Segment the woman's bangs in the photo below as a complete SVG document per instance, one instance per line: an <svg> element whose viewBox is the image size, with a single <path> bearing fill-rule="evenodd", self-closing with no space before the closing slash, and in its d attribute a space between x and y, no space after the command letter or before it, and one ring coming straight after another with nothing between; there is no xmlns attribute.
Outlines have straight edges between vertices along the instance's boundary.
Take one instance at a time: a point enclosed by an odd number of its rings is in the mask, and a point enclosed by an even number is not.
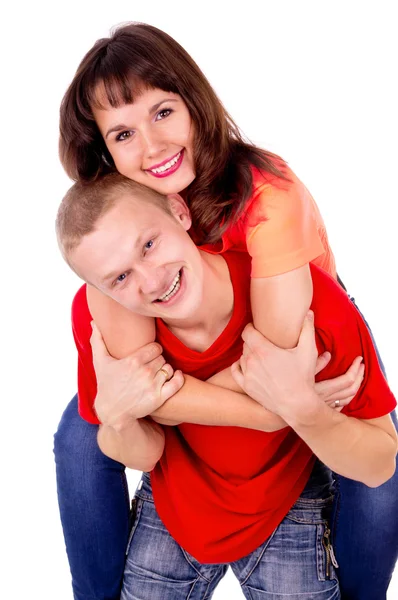
<svg viewBox="0 0 398 600"><path fill-rule="evenodd" d="M135 98L141 94L144 89L151 87L145 84L133 74L129 73L110 73L96 78L87 89L87 100L90 107L96 109L105 110L110 106L114 108L118 108L123 105L133 103Z"/></svg>

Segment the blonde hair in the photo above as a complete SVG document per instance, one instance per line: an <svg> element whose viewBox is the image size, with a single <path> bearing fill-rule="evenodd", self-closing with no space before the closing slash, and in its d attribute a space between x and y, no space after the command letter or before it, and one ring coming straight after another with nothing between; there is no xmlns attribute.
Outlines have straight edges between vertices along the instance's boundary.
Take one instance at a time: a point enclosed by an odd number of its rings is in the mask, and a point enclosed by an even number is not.
<svg viewBox="0 0 398 600"><path fill-rule="evenodd" d="M90 182L77 182L68 190L59 207L56 219L56 232L59 246L64 259L69 265L74 270L69 258L71 253L80 243L83 237L93 232L99 219L112 209L121 198L128 194L141 201L148 201L156 205L171 216L171 212L166 197L147 187L133 181L117 173L111 173Z"/></svg>

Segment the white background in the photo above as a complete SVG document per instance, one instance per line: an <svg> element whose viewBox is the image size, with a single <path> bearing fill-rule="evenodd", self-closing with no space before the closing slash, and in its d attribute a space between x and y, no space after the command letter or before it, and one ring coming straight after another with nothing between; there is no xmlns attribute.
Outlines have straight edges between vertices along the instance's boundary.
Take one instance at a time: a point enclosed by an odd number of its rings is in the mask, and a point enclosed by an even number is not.
<svg viewBox="0 0 398 600"><path fill-rule="evenodd" d="M321 208L337 260L339 273L372 325L394 391L398 392L396 339L397 335L396 237L398 106L396 87L398 44L394 2L317 1L201 2L154 0L107 2L15 2L1 16L1 174L1 248L2 362L1 393L3 414L1 442L2 470L2 589L8 582L10 598L71 599L68 567L58 515L51 441L62 411L76 389L76 358L69 323L70 302L80 282L61 261L56 244L53 225L57 207L69 184L57 157L58 111L61 98L82 56L98 38L106 35L111 26L130 20L147 22L162 28L178 40L196 60L241 128L255 143L283 155L310 190ZM242 597L235 581L228 574L213 597L232 600ZM390 599L398 595L398 573L391 587ZM133 487L139 475L134 473L129 477Z"/></svg>

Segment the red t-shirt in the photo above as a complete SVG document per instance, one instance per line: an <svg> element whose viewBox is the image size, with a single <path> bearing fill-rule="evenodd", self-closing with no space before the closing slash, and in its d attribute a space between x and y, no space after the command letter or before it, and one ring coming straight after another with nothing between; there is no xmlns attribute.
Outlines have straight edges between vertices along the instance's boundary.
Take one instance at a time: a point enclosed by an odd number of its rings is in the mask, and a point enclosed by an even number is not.
<svg viewBox="0 0 398 600"><path fill-rule="evenodd" d="M237 427L217 427L187 424L176 427L165 427L166 441L164 453L151 475L155 504L160 517L174 539L200 562L208 563L231 562L249 554L264 541L281 521L304 489L315 458L308 447L289 427L271 434ZM366 366L364 381L356 396L343 412L358 418L369 419L386 415L394 409L396 402L380 369L368 329L358 312L346 294L327 273L312 265L314 292L312 307L315 313L318 352L329 350L332 354L332 362L319 374L318 379L332 378L346 371L356 356L362 355ZM173 366L201 379L207 379L239 358L242 348L241 331L251 319L249 291L251 260L246 253L227 252L224 256L227 261L234 290L234 310L229 324L210 348L201 353L188 348L172 334L160 319L157 323L157 339L164 349L165 357ZM91 334L90 317L84 285L76 295L72 309L73 330L79 354L79 409L82 416L91 422L98 423L92 408L96 387L89 340Z"/></svg>

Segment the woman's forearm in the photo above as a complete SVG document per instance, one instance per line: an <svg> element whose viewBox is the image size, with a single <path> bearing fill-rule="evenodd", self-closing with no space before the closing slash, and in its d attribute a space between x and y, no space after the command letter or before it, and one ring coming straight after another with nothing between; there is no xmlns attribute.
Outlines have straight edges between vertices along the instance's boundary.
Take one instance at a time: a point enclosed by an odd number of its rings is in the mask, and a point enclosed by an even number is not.
<svg viewBox="0 0 398 600"><path fill-rule="evenodd" d="M182 388L150 416L173 422L185 422L205 425L226 426L236 426L268 432L276 431L286 427L286 423L280 417L269 411L243 393L239 393L214 384L196 379L185 374L185 382Z"/></svg>
<svg viewBox="0 0 398 600"><path fill-rule="evenodd" d="M165 441L164 433L161 427L151 421L142 419L132 421L130 425L119 432L107 425L100 425L97 438L99 447L104 454L132 469L143 471L148 471L152 470L163 453Z"/></svg>
<svg viewBox="0 0 398 600"><path fill-rule="evenodd" d="M394 474L397 448L397 440L392 422L389 415L369 421L365 421L346 416L333 410L323 403L314 398L315 410L310 414L298 414L284 417L289 424L311 449L317 457L336 473L361 482L371 487L377 487L389 479Z"/></svg>

